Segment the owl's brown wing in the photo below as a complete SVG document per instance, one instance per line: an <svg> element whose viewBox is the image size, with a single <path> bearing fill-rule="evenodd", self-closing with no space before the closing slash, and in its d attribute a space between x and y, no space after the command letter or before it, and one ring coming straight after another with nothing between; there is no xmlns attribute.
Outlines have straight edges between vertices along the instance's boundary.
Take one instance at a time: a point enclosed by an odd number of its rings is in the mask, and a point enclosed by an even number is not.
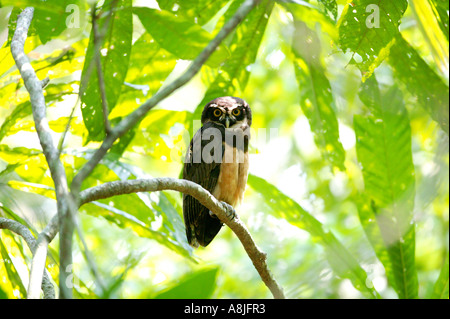
<svg viewBox="0 0 450 319"><path fill-rule="evenodd" d="M218 180L222 160L223 148L222 138L213 138L211 135L211 140L202 140L202 135L210 127L223 131L223 129L211 123L206 123L202 128L197 131L190 143L189 149L186 155L183 173L183 178L194 182L200 185L211 193L213 192ZM221 229L222 225L221 221L215 216L211 216L209 210L194 198L192 196L183 194L183 212L187 238L190 245L198 248L198 245L207 246ZM208 143L213 156L214 147L210 143L221 143L216 145L222 149L221 155L217 154L215 160L205 160L202 154L204 148Z"/></svg>

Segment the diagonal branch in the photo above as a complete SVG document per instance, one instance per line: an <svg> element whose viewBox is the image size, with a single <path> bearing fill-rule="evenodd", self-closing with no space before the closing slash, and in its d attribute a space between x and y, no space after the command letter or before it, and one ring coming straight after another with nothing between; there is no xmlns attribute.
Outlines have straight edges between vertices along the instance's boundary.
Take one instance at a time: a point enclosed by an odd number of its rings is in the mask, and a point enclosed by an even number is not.
<svg viewBox="0 0 450 319"><path fill-rule="evenodd" d="M241 242L248 255L263 281L270 290L275 298L285 298L283 291L271 274L266 263L266 254L258 248L243 222L237 216L232 220L228 219L225 206L206 190L199 185L191 181L172 178L155 178L153 179L143 179L120 181L110 182L84 190L80 194L79 202L80 206L86 203L96 200L111 197L117 195L134 193L139 192L146 192L168 190L178 191L192 196L197 199L200 203L206 207L234 232Z"/></svg>
<svg viewBox="0 0 450 319"><path fill-rule="evenodd" d="M51 173L52 180L54 181L57 201L57 206L60 224L61 241L60 250L60 283L65 283L69 274L65 270L72 262L71 250L73 227L72 219L76 211L75 205L69 192L66 175L61 161L60 161L58 149L54 145L49 125L46 116L46 105L42 87L44 83L39 80L27 56L24 51L24 46L25 42L34 12L34 8L26 7L18 17L16 28L11 44L11 52L29 94L32 107L33 118L40 143ZM30 275L30 280L38 280L43 276L38 272L44 268L45 258L39 260L39 266L32 268ZM33 265L36 261L36 256L46 255L47 251L44 239L39 240L38 251L33 259ZM60 284L62 296L71 297L71 291L64 284ZM30 295L34 296L39 293L33 290ZM34 273L33 269L39 269Z"/></svg>
<svg viewBox="0 0 450 319"><path fill-rule="evenodd" d="M160 102L166 98L176 90L184 85L188 82L196 75L203 65L226 37L233 31L238 24L242 22L248 13L258 4L260 0L246 0L240 8L236 12L234 16L227 22L216 36L205 48L192 63L188 69L179 77L171 83L159 91L151 98L145 102L138 108L125 118L112 129L99 148L90 159L80 170L72 181L71 188L74 194L79 193L83 181L92 171L105 155L112 146L115 141L126 133L135 125L153 108Z"/></svg>

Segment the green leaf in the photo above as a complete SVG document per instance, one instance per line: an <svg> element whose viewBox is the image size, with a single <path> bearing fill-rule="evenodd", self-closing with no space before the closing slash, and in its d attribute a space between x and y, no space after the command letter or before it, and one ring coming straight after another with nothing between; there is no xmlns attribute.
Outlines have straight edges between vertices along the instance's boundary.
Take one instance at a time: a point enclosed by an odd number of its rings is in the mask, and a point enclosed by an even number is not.
<svg viewBox="0 0 450 319"><path fill-rule="evenodd" d="M400 35L396 37L395 42L390 49L390 54L388 60L394 71L394 76L403 83L411 94L417 98L417 102L422 106L448 135L449 129L449 87L443 81L430 67L421 57L417 51Z"/></svg>
<svg viewBox="0 0 450 319"><path fill-rule="evenodd" d="M364 179L365 195L370 201L370 205L374 214L390 260L390 264L385 266L387 272L391 270L394 282L390 282L397 292L400 298L416 298L418 294L418 280L415 265L415 234L413 218L413 213L415 190L414 166L412 161L411 142L411 133L408 115L400 92L396 87L391 88L385 93L380 92L376 81L373 76L363 84L360 94L361 99L372 113L368 116L354 115L354 125L357 142L356 147L358 160L361 164Z"/></svg>
<svg viewBox="0 0 450 319"><path fill-rule="evenodd" d="M336 0L318 0L318 1L324 9L324 10L327 14L331 14L334 20L336 20L338 12L338 6Z"/></svg>
<svg viewBox="0 0 450 319"><path fill-rule="evenodd" d="M167 11L171 11L177 14L177 15L181 15L200 25L203 25L213 18L219 10L223 8L230 0L185 0L181 1L177 0L159 0L158 3L160 8Z"/></svg>
<svg viewBox="0 0 450 319"><path fill-rule="evenodd" d="M6 293L2 288L1 286L0 289L0 299L8 299L8 297Z"/></svg>
<svg viewBox="0 0 450 319"><path fill-rule="evenodd" d="M370 200L363 194L354 199L357 204L358 209L358 213L360 220L361 224L368 239L374 250L377 257L383 265L385 269L386 276L389 283L395 283L395 280L392 262L391 261L380 231L375 214L370 204Z"/></svg>
<svg viewBox="0 0 450 319"><path fill-rule="evenodd" d="M31 105L29 101L27 101L16 106L9 116L6 117L3 122L0 128L0 141L6 136L8 136L12 127L23 118L31 114L32 110L31 109Z"/></svg>
<svg viewBox="0 0 450 319"><path fill-rule="evenodd" d="M117 4L118 8L126 8L112 11L108 28L105 34L103 43L100 48L100 52L95 52L93 30L91 30L90 41L86 53L84 66L82 71L80 92L81 108L84 122L89 133L89 140L100 141L105 137L102 103L97 74L95 67L94 54L100 54L102 65L102 70L104 77L105 90L108 106L110 111L114 108L119 98L121 92L121 88L127 73L132 41L132 15L131 10L125 9L131 7L131 0L119 0ZM99 30L103 30L103 26L107 18L107 14L97 21ZM110 1L102 7L109 7ZM88 71L92 66L91 73Z"/></svg>
<svg viewBox="0 0 450 319"><path fill-rule="evenodd" d="M446 37L448 42L449 38L449 2L446 0L428 0L428 1L432 7L435 14L437 20L442 31Z"/></svg>
<svg viewBox="0 0 450 319"><path fill-rule="evenodd" d="M355 0L345 6L338 24L339 30L339 41L341 49L345 52L349 50L353 52L351 63L356 64L363 73L363 80L370 77L376 67L386 58L391 41L399 34L398 28L402 17L406 9L408 4L406 0L399 0L395 1L387 0L380 0L375 4L373 0Z"/></svg>
<svg viewBox="0 0 450 319"><path fill-rule="evenodd" d="M134 91L138 91L143 94L133 97L136 98L147 98L157 92L167 77L173 70L176 64L176 57L164 49L153 39L149 33L143 33L134 43L131 50L131 55L126 80L126 87ZM138 90L130 86L129 84L138 85L145 85L148 87ZM125 86L122 90L124 91L122 95L127 92Z"/></svg>
<svg viewBox="0 0 450 319"><path fill-rule="evenodd" d="M449 254L447 249L447 251L444 260L444 262L439 276L434 286L432 297L432 298L439 299L448 299L449 297Z"/></svg>
<svg viewBox="0 0 450 319"><path fill-rule="evenodd" d="M271 14L274 6L274 2L269 0L264 0L246 16L245 23L240 24L236 29L229 46L232 51L232 55L223 66L222 70L226 73L225 80L233 81L235 78L239 84L240 91L244 91L248 81L250 73L249 67L254 63ZM232 13L233 9L231 8L227 14Z"/></svg>
<svg viewBox="0 0 450 319"><path fill-rule="evenodd" d="M142 103L158 91L167 77L173 70L176 64L176 57L160 47L160 45L153 39L149 33L144 33L133 45L127 74L120 98L114 110L110 114L112 125L119 122L122 118L130 113ZM143 133L135 129L140 125L137 123L134 128L129 131L116 142L110 151L120 155L137 135ZM153 117L153 110L148 117ZM157 128L153 128L154 132L158 132ZM165 123L157 123L157 125L161 125Z"/></svg>
<svg viewBox="0 0 450 319"><path fill-rule="evenodd" d="M339 127L334 108L334 100L330 84L326 76L321 60L321 50L320 41L316 33L308 28L302 21L294 21L295 28L292 47L295 57L294 63L296 76L300 90L300 105L310 124L311 129L314 133L316 143L324 156L332 165L337 167L341 170L345 170L344 162L345 160L345 152L342 145L339 140Z"/></svg>
<svg viewBox="0 0 450 319"><path fill-rule="evenodd" d="M333 42L338 42L338 30L336 27L336 22L326 13L306 2L296 3L284 2L280 4L293 15L294 19L298 21L302 21L307 24L310 29L315 29L316 25L319 24L322 32L328 34Z"/></svg>
<svg viewBox="0 0 450 319"><path fill-rule="evenodd" d="M446 36L442 30L439 21L439 16L433 10L433 6L429 0L411 0L410 5L416 21L416 23L423 37L436 64L437 68L441 73L443 78L448 78L449 45L448 40L448 27ZM447 1L447 10L449 5ZM448 20L448 13L447 18Z"/></svg>
<svg viewBox="0 0 450 319"><path fill-rule="evenodd" d="M20 8L14 7L13 7L12 3L10 7L6 5L2 6L1 1L0 3L0 17L1 21L5 21L1 27L0 25L0 34L7 31L8 29L8 36L4 43L0 43L0 48L5 48L10 46L11 42L15 29L14 25L16 21L18 16L22 10ZM33 35L32 34L30 29L29 36ZM4 23L7 21L8 21L8 23ZM9 20L8 18L9 15Z"/></svg>
<svg viewBox="0 0 450 319"><path fill-rule="evenodd" d="M6 271L6 275L13 289L19 291L22 297L26 297L26 290L23 284L19 274L0 236L0 255L2 258L2 265L0 267L4 267Z"/></svg>
<svg viewBox="0 0 450 319"><path fill-rule="evenodd" d="M217 266L213 268L206 268L187 275L180 279L179 282L157 294L154 298L157 299L210 299L216 287L216 281L219 268Z"/></svg>
<svg viewBox="0 0 450 319"><path fill-rule="evenodd" d="M163 48L177 57L186 60L194 60L213 38L213 35L202 29L199 25L195 24L188 20L181 17L176 16L168 11L152 9L145 7L135 7L132 12L137 15L145 28L159 44ZM205 64L216 67L228 58L229 54L228 50L224 45L220 45L214 53L213 53Z"/></svg>
<svg viewBox="0 0 450 319"><path fill-rule="evenodd" d="M31 149L24 147L8 147L10 146L4 144L0 144L0 158L5 161L9 163L15 164L21 161L29 158L36 155L42 154L42 151L35 149Z"/></svg>
<svg viewBox="0 0 450 319"><path fill-rule="evenodd" d="M259 193L262 199L269 209L271 214L276 217L283 219L296 226L310 233L313 240L325 248L326 256L332 268L338 276L349 279L355 287L365 296L371 298L378 298L379 296L373 285L368 278L367 274L350 252L342 245L332 232L328 230L316 219L302 208L299 204L289 197L284 194L273 185L261 178L250 174L248 179L248 183L253 189Z"/></svg>

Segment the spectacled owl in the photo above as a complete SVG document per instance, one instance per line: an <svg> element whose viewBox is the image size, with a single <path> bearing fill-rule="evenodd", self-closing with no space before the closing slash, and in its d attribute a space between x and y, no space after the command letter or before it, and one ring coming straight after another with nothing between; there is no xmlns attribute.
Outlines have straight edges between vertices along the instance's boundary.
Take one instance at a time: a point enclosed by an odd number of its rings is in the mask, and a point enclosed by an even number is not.
<svg viewBox="0 0 450 319"><path fill-rule="evenodd" d="M206 104L203 110L201 118L202 127L196 132L190 143L189 148L186 154L182 178L195 182L207 190L218 200L225 203L225 206L229 208L230 218L234 218L234 207L241 202L247 181L249 164L248 155L248 145L250 137L250 128L252 119L251 110L247 102L240 98L227 96L217 98ZM197 200L189 195L183 195L183 212L187 238L190 245L194 247L207 246L221 229L223 223Z"/></svg>

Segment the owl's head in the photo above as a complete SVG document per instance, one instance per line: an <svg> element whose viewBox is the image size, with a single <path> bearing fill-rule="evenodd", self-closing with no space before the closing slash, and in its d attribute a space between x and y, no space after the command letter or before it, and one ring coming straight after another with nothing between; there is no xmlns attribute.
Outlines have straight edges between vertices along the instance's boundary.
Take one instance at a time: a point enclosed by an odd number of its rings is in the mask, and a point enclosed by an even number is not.
<svg viewBox="0 0 450 319"><path fill-rule="evenodd" d="M251 125L252 117L251 110L247 102L237 97L226 96L224 97L219 97L206 104L202 113L201 122L204 124L209 121L222 125L226 128L241 127L247 125L248 127Z"/></svg>

